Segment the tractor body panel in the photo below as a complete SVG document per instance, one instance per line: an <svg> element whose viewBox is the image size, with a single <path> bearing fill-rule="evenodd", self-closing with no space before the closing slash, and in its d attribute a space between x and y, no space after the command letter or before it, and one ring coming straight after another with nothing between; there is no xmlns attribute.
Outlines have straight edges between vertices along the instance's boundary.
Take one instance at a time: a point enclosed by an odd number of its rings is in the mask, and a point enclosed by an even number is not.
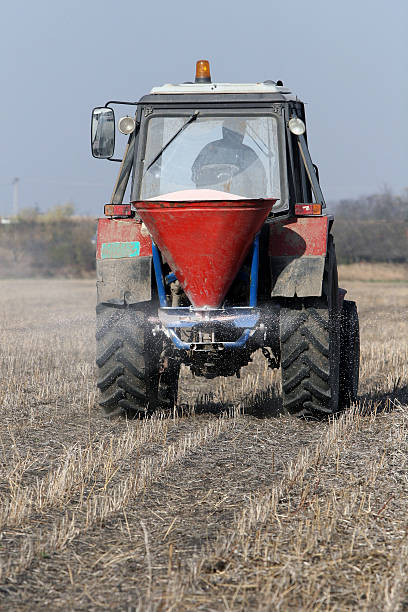
<svg viewBox="0 0 408 612"><path fill-rule="evenodd" d="M132 218L125 219L101 218L98 222L96 255L97 281L97 302L101 303L121 305L126 304L134 304L151 300L152 296L151 286L152 262L152 242L150 236L142 227L142 223Z"/></svg>
<svg viewBox="0 0 408 612"><path fill-rule="evenodd" d="M98 223L96 254L97 260L112 259L119 259L127 257L139 257L152 256L152 245L149 233L142 227L142 223L134 218L123 219L109 218L99 218ZM124 247L120 246L114 246L118 244L123 245L129 245Z"/></svg>
<svg viewBox="0 0 408 612"><path fill-rule="evenodd" d="M241 200L235 201L228 200L201 202L158 202L134 203L147 225L133 217L125 219L107 218L99 219L97 239L97 282L98 302L117 304L146 302L152 300L152 234L160 248L161 254L195 307L219 308L230 286L239 273L242 277L241 265L251 246L254 237L273 205L273 201L264 200L264 205L256 209L249 201ZM269 220L263 226L268 234L267 251L260 249L261 266L269 266L270 287L265 287L261 276L258 282L260 295L268 295L272 298L321 296L329 227L329 216L311 216ZM252 207L255 225L247 219Z"/></svg>
<svg viewBox="0 0 408 612"><path fill-rule="evenodd" d="M322 292L322 285L327 249L329 220L327 216L293 217L283 221L271 223L269 227L269 239L268 252L270 260L271 278L272 283L271 290L271 297L299 297L320 296Z"/></svg>

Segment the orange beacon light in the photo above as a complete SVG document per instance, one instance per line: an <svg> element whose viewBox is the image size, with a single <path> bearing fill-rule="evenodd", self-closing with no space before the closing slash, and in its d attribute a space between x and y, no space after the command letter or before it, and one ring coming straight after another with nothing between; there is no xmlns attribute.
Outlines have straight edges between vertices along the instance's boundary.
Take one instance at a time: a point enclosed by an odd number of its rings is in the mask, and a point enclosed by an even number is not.
<svg viewBox="0 0 408 612"><path fill-rule="evenodd" d="M208 60L200 60L196 62L196 70L195 83L211 83L210 66Z"/></svg>

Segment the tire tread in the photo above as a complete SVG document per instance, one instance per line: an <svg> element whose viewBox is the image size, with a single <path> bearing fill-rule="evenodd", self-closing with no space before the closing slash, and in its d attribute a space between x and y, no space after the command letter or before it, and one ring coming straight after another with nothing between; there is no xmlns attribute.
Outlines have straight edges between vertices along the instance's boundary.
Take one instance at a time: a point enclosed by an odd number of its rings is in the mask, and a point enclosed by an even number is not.
<svg viewBox="0 0 408 612"><path fill-rule="evenodd" d="M125 414L131 418L151 413L161 405L170 407L176 400L179 369L179 364L173 370L173 377L160 372L160 356L163 342L154 338L147 322L147 309L141 305L129 306L104 305L100 304L96 308L97 318L96 340L97 346L97 357L96 361L99 371L97 386L100 391L99 403L105 416L109 417Z"/></svg>

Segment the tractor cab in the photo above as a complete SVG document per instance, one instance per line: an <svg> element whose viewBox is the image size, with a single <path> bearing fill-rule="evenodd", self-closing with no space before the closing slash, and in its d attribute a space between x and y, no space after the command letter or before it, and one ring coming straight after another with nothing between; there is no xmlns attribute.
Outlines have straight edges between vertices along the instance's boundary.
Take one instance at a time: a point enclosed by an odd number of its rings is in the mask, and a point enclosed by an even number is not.
<svg viewBox="0 0 408 612"><path fill-rule="evenodd" d="M155 87L137 103L116 102L116 104L132 104L136 106L135 117L123 116L118 123L119 130L129 136L129 142L112 198L111 204L122 204L125 190L131 177L131 201L150 200L203 200L272 198L276 200L271 216L289 214L295 203L314 202L324 207L324 200L307 147L304 105L279 81L237 84L211 82L209 63L202 59L197 64L195 82ZM92 148L95 157L112 159L115 145L113 100L103 108L93 109Z"/></svg>

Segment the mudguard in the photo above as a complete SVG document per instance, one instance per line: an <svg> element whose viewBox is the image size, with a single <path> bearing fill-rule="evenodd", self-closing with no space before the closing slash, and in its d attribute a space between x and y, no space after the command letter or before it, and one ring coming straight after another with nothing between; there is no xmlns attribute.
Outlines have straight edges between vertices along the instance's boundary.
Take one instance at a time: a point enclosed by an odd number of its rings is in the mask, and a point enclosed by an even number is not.
<svg viewBox="0 0 408 612"><path fill-rule="evenodd" d="M308 217L298 217L270 224L268 255L270 259L271 279L271 297L297 297L320 296L322 292L322 288L330 219L326 216Z"/></svg>
<svg viewBox="0 0 408 612"><path fill-rule="evenodd" d="M97 303L108 303L121 305L125 303L132 304L151 300L152 248L151 238L141 222L132 218L126 219L107 219L103 218L98 220L97 245L96 253L97 289Z"/></svg>

